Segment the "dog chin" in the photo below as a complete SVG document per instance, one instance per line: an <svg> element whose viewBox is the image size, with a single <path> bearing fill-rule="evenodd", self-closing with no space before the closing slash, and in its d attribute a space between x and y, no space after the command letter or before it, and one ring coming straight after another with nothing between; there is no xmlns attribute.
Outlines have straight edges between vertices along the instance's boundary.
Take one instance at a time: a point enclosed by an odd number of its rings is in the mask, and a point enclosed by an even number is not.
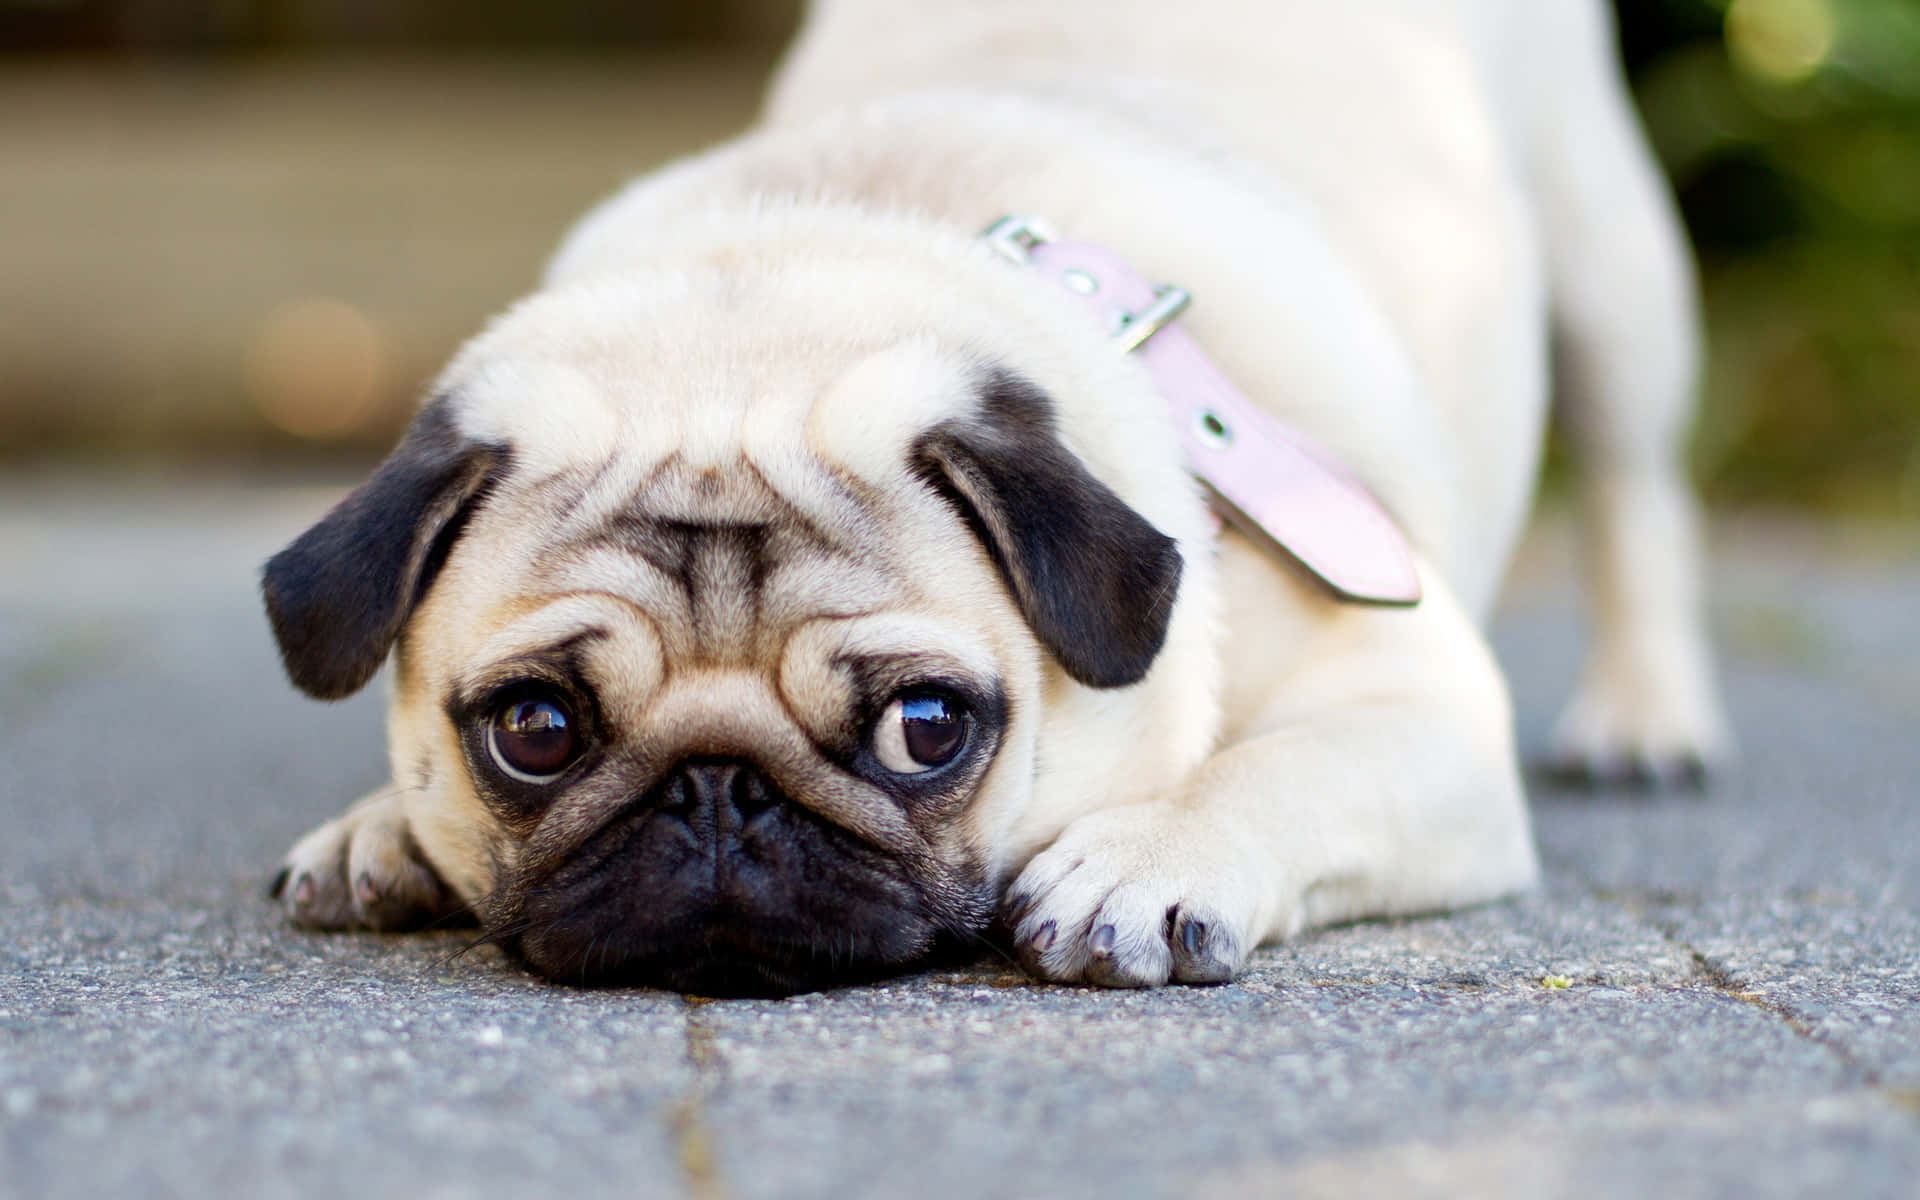
<svg viewBox="0 0 1920 1200"><path fill-rule="evenodd" d="M943 930L920 918L896 919L884 932L878 926L864 939L857 930L822 928L819 937L798 942L765 936L733 923L714 921L663 944L641 944L616 935L588 933L588 925L563 921L540 932L523 934L504 943L509 955L530 971L552 983L593 988L650 987L712 997L776 997L876 981L913 970L971 957L982 943L981 930Z"/></svg>
<svg viewBox="0 0 1920 1200"><path fill-rule="evenodd" d="M579 953L522 943L508 946L511 954L528 970L550 983L587 988L652 988L710 997L774 998L874 981L912 969L918 957L895 963L861 961L827 954L824 946L779 946L750 943L735 947L698 943L627 957L603 955L596 949L587 961Z"/></svg>

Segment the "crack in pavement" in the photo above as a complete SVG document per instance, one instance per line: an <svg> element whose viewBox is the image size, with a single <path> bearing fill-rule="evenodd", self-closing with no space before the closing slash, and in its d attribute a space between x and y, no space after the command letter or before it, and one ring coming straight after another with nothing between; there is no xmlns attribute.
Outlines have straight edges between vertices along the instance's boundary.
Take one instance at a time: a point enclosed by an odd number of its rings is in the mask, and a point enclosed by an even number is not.
<svg viewBox="0 0 1920 1200"><path fill-rule="evenodd" d="M1688 953L1698 972L1715 990L1765 1012L1786 1024L1797 1036L1828 1051L1849 1068L1860 1073L1864 1083L1878 1090L1887 1090L1880 1072L1853 1052L1850 1048L1820 1030L1803 1014L1785 1002L1744 985L1732 971L1680 938L1674 930L1663 928L1662 932L1672 944Z"/></svg>
<svg viewBox="0 0 1920 1200"><path fill-rule="evenodd" d="M1689 955L1697 971L1715 991L1751 1006L1781 1021L1799 1038L1826 1051L1849 1070L1857 1073L1863 1086L1887 1099L1898 1108L1920 1119L1920 1094L1890 1086L1880 1070L1860 1057L1852 1048L1821 1030L1804 1014L1786 1002L1743 984L1735 973L1679 936L1677 927L1657 922L1652 923L1669 942Z"/></svg>
<svg viewBox="0 0 1920 1200"><path fill-rule="evenodd" d="M686 1057L694 1075L686 1093L670 1113L668 1120L687 1195L692 1200L725 1200L730 1195L719 1173L712 1137L706 1117L706 1104L719 1079L721 1068L713 1031L700 1014L700 1007L713 1002L706 997L684 996Z"/></svg>
<svg viewBox="0 0 1920 1200"><path fill-rule="evenodd" d="M1595 901L1613 906L1657 933L1664 941L1687 955L1696 973L1716 992L1760 1010L1786 1026L1798 1038L1820 1048L1859 1077L1862 1085L1916 1118L1920 1118L1920 1092L1890 1085L1882 1072L1841 1041L1823 1031L1803 1013L1786 1002L1743 983L1734 972L1683 938L1677 922L1659 919L1648 908L1700 902L1698 893L1653 888L1637 892L1589 886L1588 893Z"/></svg>

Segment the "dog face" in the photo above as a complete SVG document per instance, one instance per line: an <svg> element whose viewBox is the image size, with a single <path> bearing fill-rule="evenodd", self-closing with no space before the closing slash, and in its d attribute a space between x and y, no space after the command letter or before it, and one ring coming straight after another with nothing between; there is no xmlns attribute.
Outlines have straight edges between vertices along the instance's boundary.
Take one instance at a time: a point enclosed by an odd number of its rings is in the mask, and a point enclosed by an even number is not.
<svg viewBox="0 0 1920 1200"><path fill-rule="evenodd" d="M1062 441L1053 398L978 340L943 338L909 315L880 319L785 276L765 295L735 273L656 280L648 288L587 287L534 299L468 348L397 449L365 484L267 566L266 601L292 680L315 697L355 692L394 650L393 764L422 853L497 939L536 972L559 981L657 984L711 994L790 991L896 969L988 923L1014 824L1031 802L1044 709L1054 691L1122 688L1144 677L1164 641L1183 562L1176 544L1102 483Z"/></svg>

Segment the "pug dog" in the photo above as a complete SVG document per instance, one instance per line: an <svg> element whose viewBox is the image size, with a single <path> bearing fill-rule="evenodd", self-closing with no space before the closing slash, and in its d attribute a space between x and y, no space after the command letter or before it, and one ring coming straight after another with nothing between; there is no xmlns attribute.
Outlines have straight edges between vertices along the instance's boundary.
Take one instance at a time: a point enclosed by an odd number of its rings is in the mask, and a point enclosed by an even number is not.
<svg viewBox="0 0 1920 1200"><path fill-rule="evenodd" d="M390 782L293 846L276 891L295 923L316 929L411 929L469 910L509 954L551 981L774 995L900 971L1000 925L1023 966L1043 980L1130 987L1229 980L1257 945L1319 924L1484 903L1537 878L1506 687L1481 630L1530 502L1552 392L1581 459L1594 647L1553 746L1562 766L1596 777L1687 778L1729 751L1702 629L1695 508L1680 466L1699 346L1688 254L1625 94L1601 0L1187 0L1177 18L1138 0L825 0L812 10L755 131L630 185L570 233L540 286L459 352L391 457L265 568L265 601L292 682L318 699L348 696L391 660ZM1352 604L1279 547L1213 515L1156 376L1055 280L1011 264L977 231L1005 213L1031 214L1195 297L1174 323L1242 394L1394 518L1419 603Z"/></svg>

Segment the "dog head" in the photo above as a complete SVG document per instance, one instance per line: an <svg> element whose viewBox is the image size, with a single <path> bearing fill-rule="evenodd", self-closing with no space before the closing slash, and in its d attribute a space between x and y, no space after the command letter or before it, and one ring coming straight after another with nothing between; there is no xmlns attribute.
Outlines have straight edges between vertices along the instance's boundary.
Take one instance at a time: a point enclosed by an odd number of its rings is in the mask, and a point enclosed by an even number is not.
<svg viewBox="0 0 1920 1200"><path fill-rule="evenodd" d="M1062 694L1093 698L1074 728L1114 739L1116 780L1082 779L1091 790L1124 787L1121 747L1142 731L1097 701L1145 678L1166 638L1184 562L1177 543L1101 479L1064 438L1058 401L993 339L996 317L981 312L977 337L934 328L951 298L925 311L890 312L882 280L778 271L760 284L741 269L574 287L534 298L468 347L397 448L368 481L267 565L265 599L290 678L316 698L352 694L393 654L393 762L422 851L497 938L537 973L564 982L657 984L709 994L786 992L897 969L986 926L1040 772L1039 745Z"/></svg>

